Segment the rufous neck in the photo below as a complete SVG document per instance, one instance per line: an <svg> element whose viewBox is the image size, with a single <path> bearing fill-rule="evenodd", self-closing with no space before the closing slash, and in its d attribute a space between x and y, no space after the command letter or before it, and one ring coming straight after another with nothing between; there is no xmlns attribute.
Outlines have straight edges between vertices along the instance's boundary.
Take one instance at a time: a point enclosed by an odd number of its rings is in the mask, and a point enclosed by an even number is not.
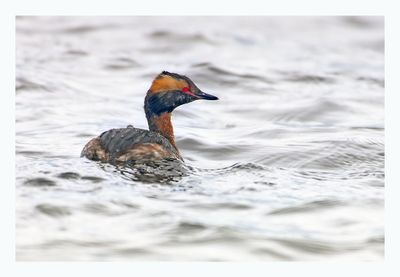
<svg viewBox="0 0 400 277"><path fill-rule="evenodd" d="M150 131L158 132L159 133L169 140L172 145L177 149L174 138L173 125L172 127L171 117L171 113L165 112L159 115L153 113L151 114L146 114L147 119Z"/></svg>

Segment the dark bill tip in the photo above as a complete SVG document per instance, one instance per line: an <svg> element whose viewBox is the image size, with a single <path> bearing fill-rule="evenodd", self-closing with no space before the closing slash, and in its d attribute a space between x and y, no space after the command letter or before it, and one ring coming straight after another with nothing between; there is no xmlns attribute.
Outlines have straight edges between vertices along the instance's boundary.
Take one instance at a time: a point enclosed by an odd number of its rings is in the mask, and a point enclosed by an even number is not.
<svg viewBox="0 0 400 277"><path fill-rule="evenodd" d="M196 94L197 97L198 95L199 99L210 100L218 100L219 98L210 94L205 93L201 91L197 93Z"/></svg>

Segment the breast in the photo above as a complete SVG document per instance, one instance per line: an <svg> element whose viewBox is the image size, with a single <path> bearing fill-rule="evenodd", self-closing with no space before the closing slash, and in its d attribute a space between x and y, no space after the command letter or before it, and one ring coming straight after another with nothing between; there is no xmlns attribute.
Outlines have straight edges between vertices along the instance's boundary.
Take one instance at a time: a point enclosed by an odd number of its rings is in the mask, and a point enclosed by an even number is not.
<svg viewBox="0 0 400 277"><path fill-rule="evenodd" d="M169 158L176 159L182 159L177 150L167 139L158 133L136 128L120 128L118 129L112 129L101 134L99 137L95 138L88 142L82 151L81 155L93 160L99 160L109 162L125 162L141 160L156 160Z"/></svg>

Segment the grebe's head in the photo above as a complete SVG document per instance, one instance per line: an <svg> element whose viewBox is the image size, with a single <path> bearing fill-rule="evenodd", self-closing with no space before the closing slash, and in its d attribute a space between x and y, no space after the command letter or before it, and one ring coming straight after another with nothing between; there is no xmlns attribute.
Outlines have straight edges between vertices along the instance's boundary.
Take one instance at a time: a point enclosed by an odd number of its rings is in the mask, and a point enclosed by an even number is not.
<svg viewBox="0 0 400 277"><path fill-rule="evenodd" d="M149 112L154 113L158 115L165 112L172 112L177 107L183 104L189 103L193 101L201 99L208 100L218 100L218 97L202 92L188 77L174 73L164 71L154 79L150 88L147 93L145 100L145 105L146 113Z"/></svg>

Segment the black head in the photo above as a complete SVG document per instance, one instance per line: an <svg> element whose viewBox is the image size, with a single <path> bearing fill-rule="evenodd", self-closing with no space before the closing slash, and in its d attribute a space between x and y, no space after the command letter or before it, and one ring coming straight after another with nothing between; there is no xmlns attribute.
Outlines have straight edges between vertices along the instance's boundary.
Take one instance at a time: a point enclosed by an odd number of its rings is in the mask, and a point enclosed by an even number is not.
<svg viewBox="0 0 400 277"><path fill-rule="evenodd" d="M164 112L172 112L177 107L183 104L189 103L199 99L208 100L218 100L218 97L202 92L188 77L174 73L164 71L155 78L145 98L145 105L146 113L149 111L156 114L160 114Z"/></svg>

